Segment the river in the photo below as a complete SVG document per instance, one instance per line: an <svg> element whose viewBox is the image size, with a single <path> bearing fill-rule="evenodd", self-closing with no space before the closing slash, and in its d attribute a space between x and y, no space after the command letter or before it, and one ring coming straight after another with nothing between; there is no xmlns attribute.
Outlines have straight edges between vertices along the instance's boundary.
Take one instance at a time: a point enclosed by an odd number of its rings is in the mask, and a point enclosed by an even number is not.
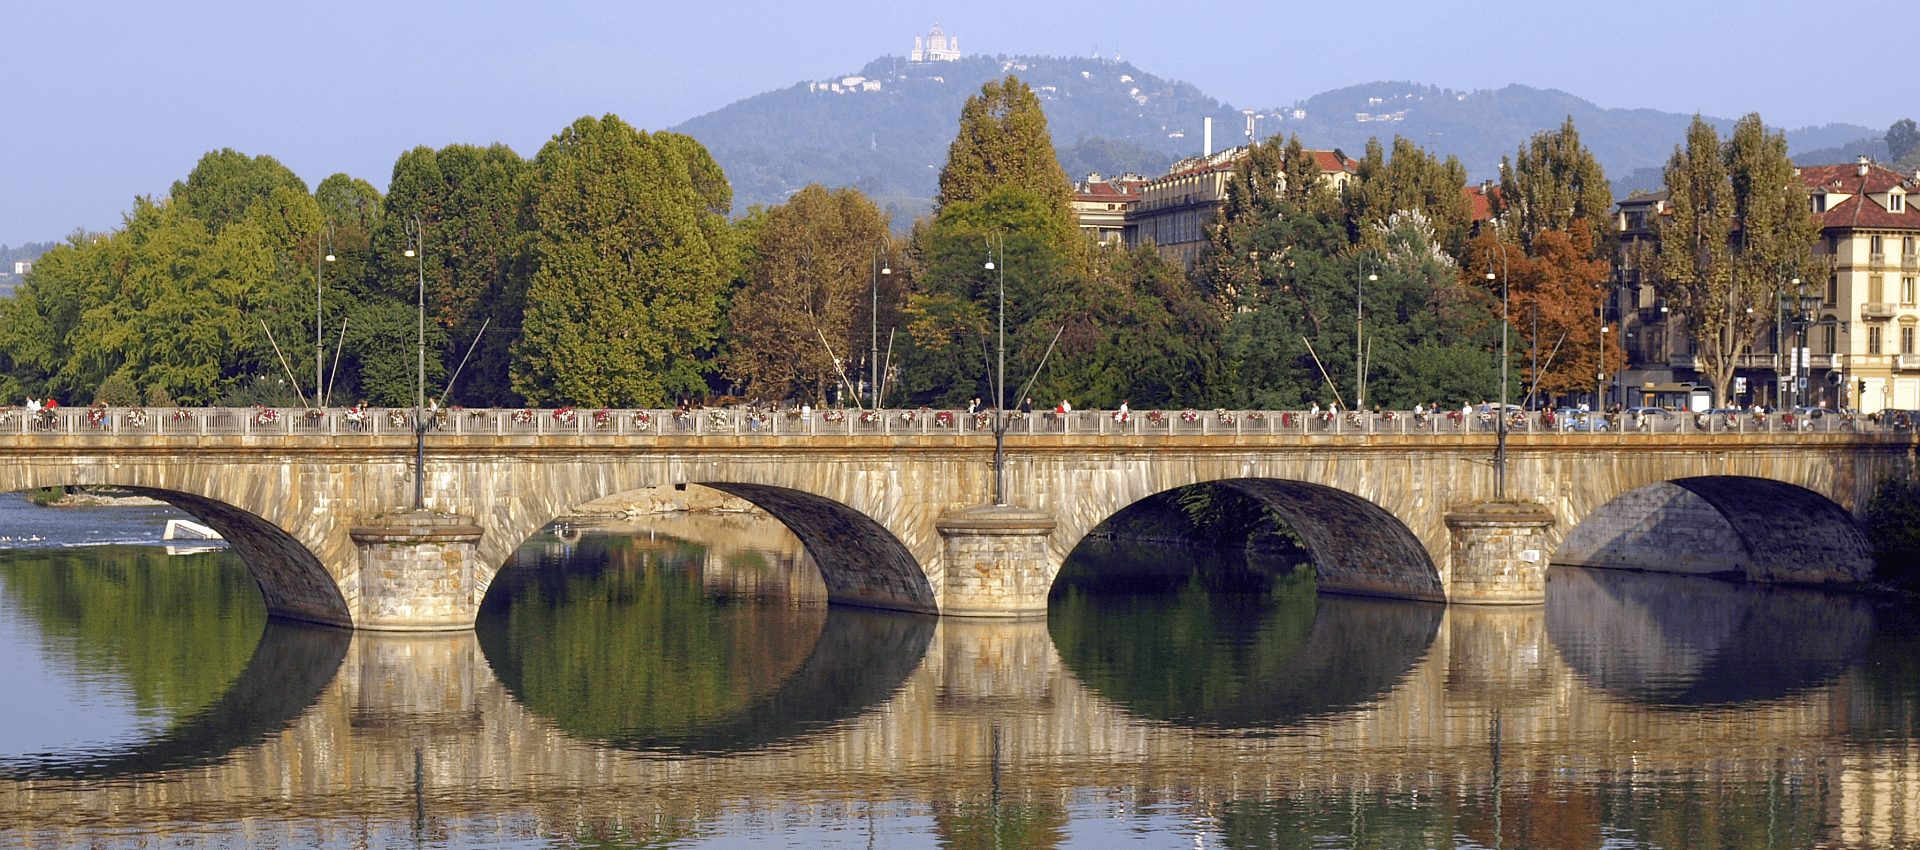
<svg viewBox="0 0 1920 850"><path fill-rule="evenodd" d="M1172 548L1090 542L1074 555L1044 621L967 621L827 606L817 573L785 529L752 517L676 515L595 527L554 526L528 542L493 584L475 631L431 636L360 633L268 619L247 570L226 550L167 552L159 539L167 508L42 509L5 495L1 507L0 611L0 847L645 847L1714 848L1895 847L1920 845L1920 629L1912 615L1861 598L1686 577L1554 568L1545 606L1476 609L1316 594L1309 571L1265 573L1245 560Z"/></svg>

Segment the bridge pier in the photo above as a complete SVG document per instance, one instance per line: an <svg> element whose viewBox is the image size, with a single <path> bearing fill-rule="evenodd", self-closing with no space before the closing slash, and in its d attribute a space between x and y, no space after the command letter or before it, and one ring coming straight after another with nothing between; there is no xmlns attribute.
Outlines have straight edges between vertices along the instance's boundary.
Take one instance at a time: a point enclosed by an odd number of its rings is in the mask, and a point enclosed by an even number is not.
<svg viewBox="0 0 1920 850"><path fill-rule="evenodd" d="M1548 556L1551 551L1546 531L1553 526L1554 518L1543 506L1502 502L1483 502L1454 506L1444 515L1450 538L1451 575L1448 584L1448 601L1459 604L1531 605L1544 603Z"/></svg>
<svg viewBox="0 0 1920 850"><path fill-rule="evenodd" d="M428 511L404 511L376 516L370 523L353 527L349 533L358 550L354 574L342 582L356 628L386 631L444 631L472 629L486 584L476 548L483 533L472 518Z"/></svg>
<svg viewBox="0 0 1920 850"><path fill-rule="evenodd" d="M942 514L936 522L945 566L939 611L942 615L976 617L1006 617L1045 616L1053 576L1048 557L1048 541L1057 524L1053 516L1041 511L1011 505L981 505Z"/></svg>

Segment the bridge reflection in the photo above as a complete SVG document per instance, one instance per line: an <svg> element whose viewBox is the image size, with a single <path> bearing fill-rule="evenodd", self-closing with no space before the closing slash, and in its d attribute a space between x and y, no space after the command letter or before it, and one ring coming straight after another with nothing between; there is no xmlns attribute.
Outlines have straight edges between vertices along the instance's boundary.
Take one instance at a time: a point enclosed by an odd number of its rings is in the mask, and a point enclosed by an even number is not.
<svg viewBox="0 0 1920 850"><path fill-rule="evenodd" d="M183 752L185 735L166 735L117 763L39 769L0 778L0 821L38 824L27 844L146 845L154 832L185 830L383 845L417 828L427 835L677 837L705 831L718 819L775 808L848 828L877 802L908 800L932 805L934 827L950 839L998 835L1044 846L1072 831L1071 798L1201 817L1232 814L1243 845L1326 821L1319 809L1348 802L1380 819L1368 829L1517 841L1521 813L1572 830L1559 847L1597 837L1606 807L1673 805L1695 781L1733 795L1778 788L1798 806L1792 826L1827 844L1880 846L1920 839L1910 743L1861 748L1846 743L1850 698L1862 688L1866 612L1842 603L1816 626L1787 631L1785 624L1812 611L1798 597L1691 589L1671 601L1620 576L1557 573L1548 606L1491 610L1338 598L1279 598L1243 653L1216 660L1241 667L1246 686L1215 701L1164 683L1193 669L1111 666L1110 659L1155 660L1096 619L1082 634L1049 634L1047 621L968 621L860 611L825 612L812 648L776 660L726 701L663 724L586 694L591 710L575 716L560 691L533 684L546 650L514 641L514 629L423 636L274 629L232 695L195 722L200 750ZM1784 685L1756 690L1719 685L1781 644L1800 643ZM586 680L621 676L614 653L588 657L568 675ZM320 688L287 687L276 703L252 667ZM76 783L72 779L158 773L143 783ZM1623 626L1662 645L1649 651L1619 637ZM1645 659L1671 650L1689 661L1663 667ZM1163 626L1133 631L1147 641L1171 633ZM1496 797L1512 819L1494 818Z"/></svg>

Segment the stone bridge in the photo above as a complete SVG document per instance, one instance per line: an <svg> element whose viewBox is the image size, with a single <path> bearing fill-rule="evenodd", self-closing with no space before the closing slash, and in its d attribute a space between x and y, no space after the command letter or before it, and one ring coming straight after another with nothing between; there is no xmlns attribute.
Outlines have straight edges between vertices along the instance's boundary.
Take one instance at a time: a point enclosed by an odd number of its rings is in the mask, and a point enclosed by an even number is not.
<svg viewBox="0 0 1920 850"><path fill-rule="evenodd" d="M425 475L415 482L416 440L402 413L355 418L342 411L204 411L166 416L119 411L65 412L51 421L0 420L0 492L59 485L116 485L165 499L220 530L253 571L273 614L374 630L469 629L495 572L523 540L579 504L638 488L705 485L751 500L787 525L807 545L836 603L956 615L1040 615L1061 562L1091 529L1140 498L1186 485L1218 482L1260 499L1291 524L1311 551L1322 590L1429 601L1528 604L1544 600L1544 568L1551 561L1701 572L1739 571L1756 580L1823 584L1869 579L1870 549L1856 517L1882 478L1909 474L1914 435L1831 418L1821 431L1785 420L1707 422L1677 430L1573 431L1528 422L1506 440L1506 493L1495 491L1495 435L1479 423L1378 416L1333 419L1241 412L1118 422L1100 412L1060 421L1024 420L1006 437L1006 506L990 506L995 439L964 417L892 410L874 418L757 418L738 412L455 412L423 436ZM425 509L413 510L417 483Z"/></svg>

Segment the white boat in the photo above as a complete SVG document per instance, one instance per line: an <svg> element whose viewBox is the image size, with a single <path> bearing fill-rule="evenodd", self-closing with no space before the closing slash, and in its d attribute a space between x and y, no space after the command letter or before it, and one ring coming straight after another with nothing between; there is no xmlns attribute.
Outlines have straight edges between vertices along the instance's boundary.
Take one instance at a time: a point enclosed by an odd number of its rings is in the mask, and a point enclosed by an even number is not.
<svg viewBox="0 0 1920 850"><path fill-rule="evenodd" d="M171 519L167 521L163 535L163 540L222 540L223 536L210 527L193 520L177 519Z"/></svg>

